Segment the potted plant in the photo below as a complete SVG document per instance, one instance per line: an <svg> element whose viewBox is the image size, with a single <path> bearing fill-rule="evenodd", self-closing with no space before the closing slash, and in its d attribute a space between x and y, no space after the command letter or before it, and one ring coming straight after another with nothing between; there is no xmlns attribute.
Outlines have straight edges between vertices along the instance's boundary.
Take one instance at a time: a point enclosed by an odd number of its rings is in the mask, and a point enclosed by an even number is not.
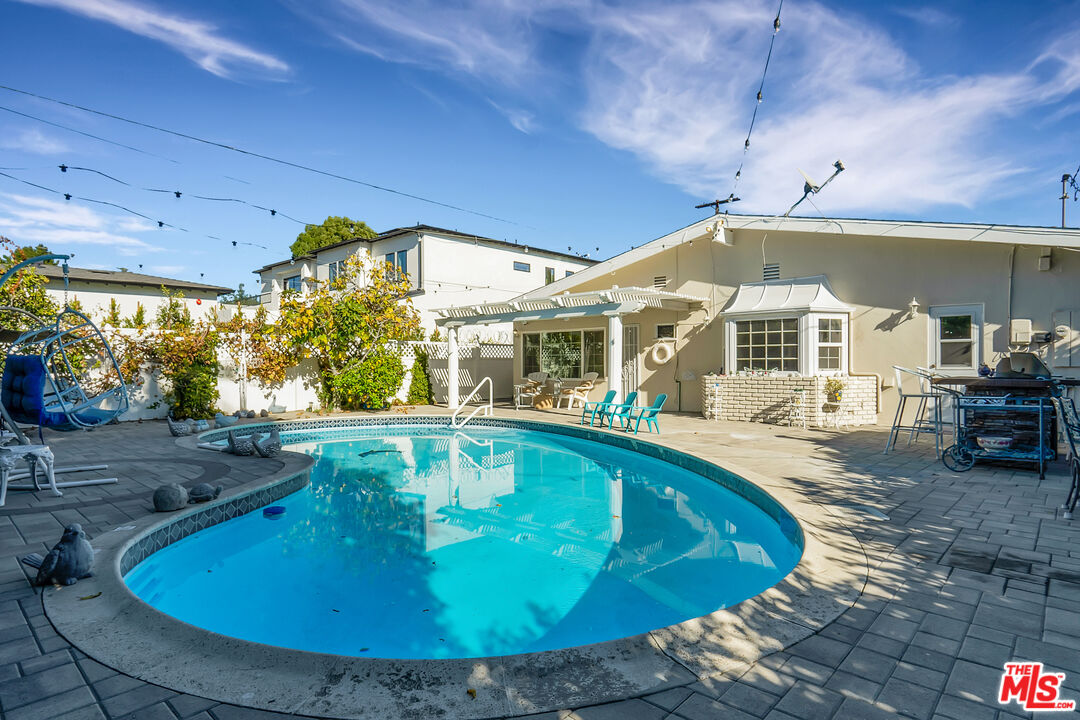
<svg viewBox="0 0 1080 720"><path fill-rule="evenodd" d="M840 404L844 387L844 382L840 379L836 377L829 377L825 383L824 388L828 402L832 404Z"/></svg>

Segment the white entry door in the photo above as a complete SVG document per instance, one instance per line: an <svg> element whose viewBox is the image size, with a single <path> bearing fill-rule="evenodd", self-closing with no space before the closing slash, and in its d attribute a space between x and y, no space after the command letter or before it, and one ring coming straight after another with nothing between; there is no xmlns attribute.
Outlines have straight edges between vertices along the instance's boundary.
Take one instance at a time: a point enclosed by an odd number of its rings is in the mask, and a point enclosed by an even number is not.
<svg viewBox="0 0 1080 720"><path fill-rule="evenodd" d="M631 392L638 390L639 382L639 352L640 348L639 333L639 325L623 325L622 361L623 365L622 372L622 397L624 398Z"/></svg>

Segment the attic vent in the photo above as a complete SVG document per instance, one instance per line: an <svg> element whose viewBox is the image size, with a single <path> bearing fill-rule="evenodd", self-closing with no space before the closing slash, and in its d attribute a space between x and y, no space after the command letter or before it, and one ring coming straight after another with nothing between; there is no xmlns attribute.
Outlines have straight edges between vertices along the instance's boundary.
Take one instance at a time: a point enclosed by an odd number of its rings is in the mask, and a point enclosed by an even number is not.
<svg viewBox="0 0 1080 720"><path fill-rule="evenodd" d="M775 280L780 278L780 267L779 263L768 263L763 265L763 280L767 281L770 280Z"/></svg>
<svg viewBox="0 0 1080 720"><path fill-rule="evenodd" d="M667 279L666 275L660 275L654 277L653 282L653 288L658 290L664 288L667 283Z"/></svg>

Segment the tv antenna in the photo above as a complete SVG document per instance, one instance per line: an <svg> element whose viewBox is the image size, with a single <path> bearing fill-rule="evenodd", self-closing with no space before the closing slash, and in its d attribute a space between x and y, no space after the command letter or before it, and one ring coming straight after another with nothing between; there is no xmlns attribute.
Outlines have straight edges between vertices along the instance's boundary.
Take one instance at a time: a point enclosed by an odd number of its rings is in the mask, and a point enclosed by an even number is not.
<svg viewBox="0 0 1080 720"><path fill-rule="evenodd" d="M740 198L736 197L733 193L723 200L719 199L701 204L695 206L695 209L701 209L707 207L714 207L714 214L720 214L720 206L726 204L740 201Z"/></svg>
<svg viewBox="0 0 1080 720"><path fill-rule="evenodd" d="M804 171L798 170L804 179L804 194L783 216L788 217L794 209L812 194L817 194L830 182L846 168L841 161L838 160L833 163L834 173L825 181L819 185L814 182Z"/></svg>

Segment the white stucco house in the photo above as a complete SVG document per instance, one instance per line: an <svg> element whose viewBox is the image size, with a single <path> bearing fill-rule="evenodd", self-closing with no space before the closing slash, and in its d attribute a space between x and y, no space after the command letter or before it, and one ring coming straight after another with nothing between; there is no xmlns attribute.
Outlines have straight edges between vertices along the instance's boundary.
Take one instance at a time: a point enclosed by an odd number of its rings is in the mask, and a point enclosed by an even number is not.
<svg viewBox="0 0 1080 720"><path fill-rule="evenodd" d="M353 239L324 247L302 257L283 260L255 270L261 280L261 301L272 312L278 311L281 294L287 288L303 291L309 288L312 280L326 281L333 278L347 257L359 253L376 260L389 262L408 275L413 289L409 296L420 314L422 326L429 333L435 330L436 308L504 301L564 278L593 265L598 261L578 256L426 225L420 224L386 231L371 239ZM511 342L512 323L478 326L463 335L462 340L482 338L505 342Z"/></svg>
<svg viewBox="0 0 1080 720"><path fill-rule="evenodd" d="M205 317L217 310L219 295L232 292L232 288L119 270L104 270L69 267L67 295L69 300L78 300L84 312L96 319L108 312L111 301L115 299L122 317L130 317L140 303L144 307L147 317L151 320L165 299L162 288L183 293L185 302L194 317ZM65 292L62 267L58 265L36 265L33 270L49 279L45 291L59 305L63 305Z"/></svg>

